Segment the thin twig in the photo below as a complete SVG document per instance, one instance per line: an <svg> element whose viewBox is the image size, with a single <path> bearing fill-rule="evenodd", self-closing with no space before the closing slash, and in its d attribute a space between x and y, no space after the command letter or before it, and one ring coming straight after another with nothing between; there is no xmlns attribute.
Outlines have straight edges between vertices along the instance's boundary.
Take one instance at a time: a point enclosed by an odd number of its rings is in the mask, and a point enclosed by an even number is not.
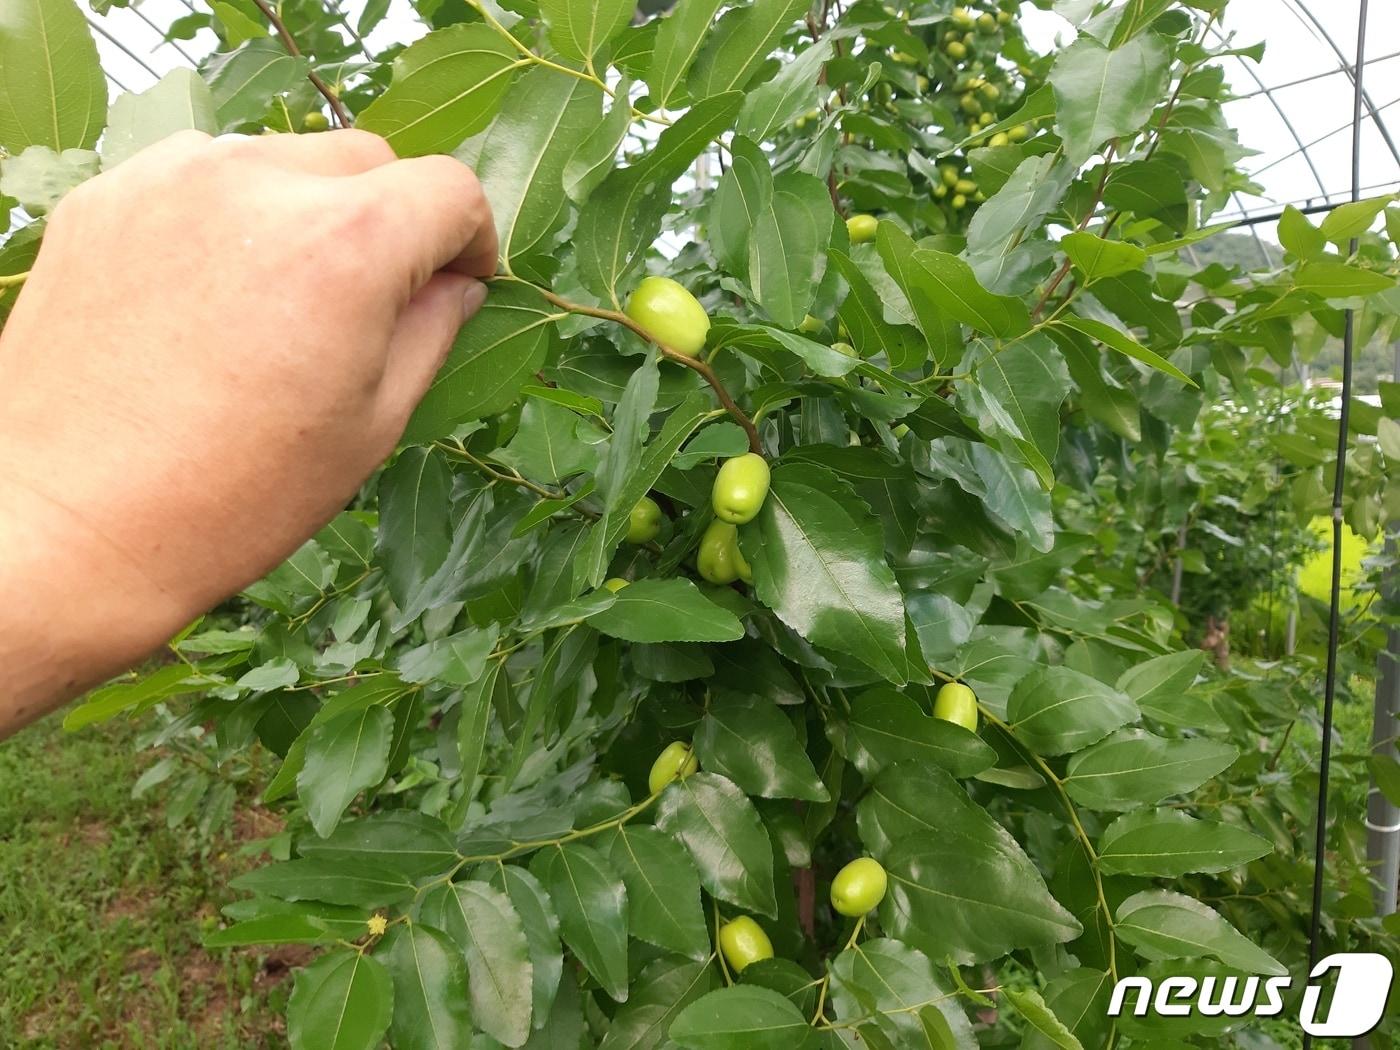
<svg viewBox="0 0 1400 1050"><path fill-rule="evenodd" d="M714 391L721 404L730 415L747 433L751 452L762 455L762 446L756 427L748 415L739 407L709 364L698 358L684 354L659 341L623 312L571 302L542 287L532 285L549 303L569 312L611 321L623 325L645 341L656 346L663 356L700 374Z"/></svg>
<svg viewBox="0 0 1400 1050"><path fill-rule="evenodd" d="M353 119L336 93L312 68L307 75L309 80L326 100L341 127L348 128L352 126ZM294 57L302 57L302 53L295 40L277 13L266 0L252 0L272 25L288 52Z"/></svg>
<svg viewBox="0 0 1400 1050"><path fill-rule="evenodd" d="M1112 166L1113 156L1118 144L1116 138L1109 145L1105 152L1102 172L1092 199L1082 218L1075 228L1075 232L1084 231L1098 207L1103 195ZM1070 270L1071 260L1067 257L1045 288L1032 313L1032 320L1038 321L1048 301Z"/></svg>

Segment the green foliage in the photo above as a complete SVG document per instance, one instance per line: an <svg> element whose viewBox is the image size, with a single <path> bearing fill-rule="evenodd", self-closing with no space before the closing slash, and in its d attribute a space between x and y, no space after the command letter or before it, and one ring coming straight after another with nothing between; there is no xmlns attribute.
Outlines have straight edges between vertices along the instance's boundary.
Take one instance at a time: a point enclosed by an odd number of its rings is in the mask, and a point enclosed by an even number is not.
<svg viewBox="0 0 1400 1050"><path fill-rule="evenodd" d="M1055 55L1034 54L1012 18L929 0L897 5L682 1L662 17L634 22L632 3L416 2L429 33L406 48L359 56L318 0L280 5L306 61L280 52L240 3L216 6L222 53L114 109L102 166L173 128L171 99L187 103L185 127L300 129L319 98L302 78L314 67L353 114L405 156L447 151L478 166L502 238L501 270L386 467L360 498L270 576L174 645L186 662L101 689L69 719L74 726L170 704L218 732L226 761L261 746L282 760L265 793L290 820L274 862L244 876L218 945L274 938L334 946L299 974L288 1020L293 1047L494 1045L631 1047L1162 1047L1163 1030L1100 1008L1117 977L1222 967L1278 973L1304 958L1310 773L1284 730L1308 725L1313 681L1306 657L1237 674L1202 670L1200 617L1251 603L1309 519L1325 501L1336 425L1325 408L1287 394L1276 374L1339 329L1341 308L1364 296L1367 340L1397 330L1394 239L1368 233L1386 200L1281 224L1287 256L1256 268L1192 263L1229 191L1249 186L1233 164L1244 152L1221 116L1211 4L1071 4L1079 36ZM1357 415L1347 517L1369 536L1397 507L1395 401ZM771 487L731 515L733 572L697 571L720 464L751 451L771 464ZM0 175L51 196L96 167L95 129L26 144ZM831 876L863 854L889 872L886 897L854 926L826 906ZM644 278L666 276L698 299L678 337L621 310ZM1349 918L1369 914L1353 819L1333 832L1340 861L1329 892ZM761 925L777 956L735 973L716 952L718 930L742 916ZM956 679L975 691L981 731L933 716L936 688ZM701 771L647 786L653 758L676 742L692 742ZM1169 1030L1176 1045L1234 1045L1228 1019L1190 1018ZM79 127L85 100L37 91L22 105ZM1394 946L1375 922L1337 923L1338 944ZM1173 607L1166 593L1175 561L1207 583ZM624 544L643 499L661 510ZM368 33L385 12L371 3L355 29Z"/></svg>

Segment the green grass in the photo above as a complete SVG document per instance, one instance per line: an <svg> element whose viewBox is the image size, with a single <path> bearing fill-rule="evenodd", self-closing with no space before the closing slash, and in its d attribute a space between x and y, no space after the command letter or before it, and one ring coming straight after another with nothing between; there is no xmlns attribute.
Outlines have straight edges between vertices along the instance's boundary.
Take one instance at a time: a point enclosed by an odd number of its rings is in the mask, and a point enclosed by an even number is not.
<svg viewBox="0 0 1400 1050"><path fill-rule="evenodd" d="M290 987L286 968L305 959L285 952L207 952L199 945L205 929L215 926L219 907L231 897L226 881L253 863L238 854L239 840L269 833L268 827L238 835L235 827L204 841L189 827L168 828L156 792L134 801L132 785L153 757L137 748L134 729L122 726L101 727L67 735L54 717L0 744L0 1046L30 1048L253 1048L285 1046L281 1017Z"/></svg>

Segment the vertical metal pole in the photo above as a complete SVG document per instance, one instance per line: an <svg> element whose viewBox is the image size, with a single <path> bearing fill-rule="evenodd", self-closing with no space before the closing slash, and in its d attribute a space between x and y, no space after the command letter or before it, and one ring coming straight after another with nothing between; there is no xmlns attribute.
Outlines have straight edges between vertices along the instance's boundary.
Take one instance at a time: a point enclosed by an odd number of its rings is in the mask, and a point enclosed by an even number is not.
<svg viewBox="0 0 1400 1050"><path fill-rule="evenodd" d="M1367 806L1368 856L1375 881L1373 892L1378 915L1389 915L1397 910L1397 880L1400 876L1400 809L1381 794L1373 779ZM1372 745L1373 754L1399 758L1395 743L1400 726L1400 625L1388 628L1386 648L1378 654ZM1386 571L1382 586L1383 599L1389 603L1400 601L1400 570L1393 566ZM1388 524L1386 550L1392 559L1400 553L1400 519ZM1395 348L1395 374L1400 377L1400 343Z"/></svg>

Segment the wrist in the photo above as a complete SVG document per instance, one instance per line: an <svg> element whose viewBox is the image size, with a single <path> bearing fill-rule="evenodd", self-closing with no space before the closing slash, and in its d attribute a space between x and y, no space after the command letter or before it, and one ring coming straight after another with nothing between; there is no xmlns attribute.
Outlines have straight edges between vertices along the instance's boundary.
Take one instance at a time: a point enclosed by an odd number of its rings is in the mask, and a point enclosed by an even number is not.
<svg viewBox="0 0 1400 1050"><path fill-rule="evenodd" d="M144 574L116 542L62 501L6 474L0 466L0 612L0 659L10 679L0 697L0 739L142 659L176 633L194 614Z"/></svg>

